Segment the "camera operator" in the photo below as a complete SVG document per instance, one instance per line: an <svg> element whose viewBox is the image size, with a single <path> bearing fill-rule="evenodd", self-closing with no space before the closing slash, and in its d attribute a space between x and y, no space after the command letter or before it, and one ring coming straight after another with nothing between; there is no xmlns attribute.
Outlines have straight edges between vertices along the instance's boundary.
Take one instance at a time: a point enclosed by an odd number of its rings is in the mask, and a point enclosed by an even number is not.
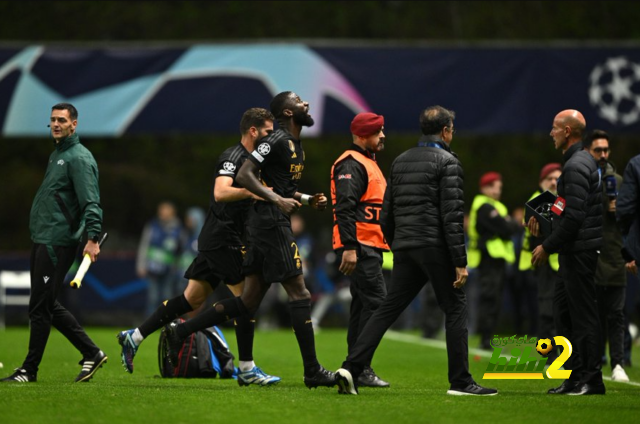
<svg viewBox="0 0 640 424"><path fill-rule="evenodd" d="M622 236L616 221L616 202L618 193L617 189L622 183L622 177L616 173L616 167L608 160L610 152L609 136L605 131L595 130L584 141L584 147L596 160L602 176L603 204L603 245L599 256L595 278L598 303L599 318L602 332L602 353L604 359L606 342L609 342L610 363L612 371L612 380L628 382L629 379L624 369L624 349L625 329L629 327L624 311L627 280L625 266L625 261L621 253L623 242Z"/></svg>

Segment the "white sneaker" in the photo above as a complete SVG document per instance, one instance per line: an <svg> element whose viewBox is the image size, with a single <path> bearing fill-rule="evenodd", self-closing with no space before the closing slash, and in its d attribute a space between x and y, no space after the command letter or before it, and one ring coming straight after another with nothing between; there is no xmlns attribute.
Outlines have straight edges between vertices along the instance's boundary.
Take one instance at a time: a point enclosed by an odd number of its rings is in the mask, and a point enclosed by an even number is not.
<svg viewBox="0 0 640 424"><path fill-rule="evenodd" d="M618 364L613 370L611 379L614 381L623 382L629 382L629 378L623 368Z"/></svg>

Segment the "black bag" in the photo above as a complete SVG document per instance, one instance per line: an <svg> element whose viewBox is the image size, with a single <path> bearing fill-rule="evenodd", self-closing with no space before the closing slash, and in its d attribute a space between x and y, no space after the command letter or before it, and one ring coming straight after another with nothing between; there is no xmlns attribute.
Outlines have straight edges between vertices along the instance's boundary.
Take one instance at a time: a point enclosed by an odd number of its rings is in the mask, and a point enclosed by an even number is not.
<svg viewBox="0 0 640 424"><path fill-rule="evenodd" d="M178 356L179 360L177 366L172 366L168 359L169 347L167 341L165 329L163 328L160 335L158 349L158 358L161 377L170 378L214 378L218 375L222 378L237 378L237 369L234 365L234 356L231 352L221 330L217 327L213 326L197 332L187 337L181 348ZM181 317L172 322L179 324L184 321Z"/></svg>

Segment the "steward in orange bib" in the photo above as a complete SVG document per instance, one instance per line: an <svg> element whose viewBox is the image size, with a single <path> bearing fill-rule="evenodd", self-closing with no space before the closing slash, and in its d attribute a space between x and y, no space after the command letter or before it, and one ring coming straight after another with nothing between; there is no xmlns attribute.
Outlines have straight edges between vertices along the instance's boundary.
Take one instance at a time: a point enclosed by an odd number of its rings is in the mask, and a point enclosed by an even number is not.
<svg viewBox="0 0 640 424"><path fill-rule="evenodd" d="M335 162L331 170L331 196L334 209L333 246L341 264L339 270L351 279L350 290L352 298L347 338L349 354L366 323L385 298L386 294L386 287L382 269L382 252L389 250L379 223L386 183L385 178L375 160L375 153L383 150L385 138L383 131L384 120L382 116L371 113L359 113L350 124L354 143ZM390 385L378 377L368 363L356 382L359 386L378 387L386 387Z"/></svg>

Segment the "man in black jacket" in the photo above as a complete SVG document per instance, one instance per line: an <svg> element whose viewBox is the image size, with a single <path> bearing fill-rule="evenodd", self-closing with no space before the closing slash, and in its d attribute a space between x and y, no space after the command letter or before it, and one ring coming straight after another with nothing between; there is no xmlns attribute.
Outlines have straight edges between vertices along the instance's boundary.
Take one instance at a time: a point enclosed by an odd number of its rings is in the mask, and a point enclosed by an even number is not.
<svg viewBox="0 0 640 424"><path fill-rule="evenodd" d="M640 205L640 154L630 160L625 169L623 178L624 180L617 201L616 218L620 227L624 240L624 245L623 254L627 262L626 266L627 270L637 276L637 262L640 261L640 210L638 205Z"/></svg>
<svg viewBox="0 0 640 424"><path fill-rule="evenodd" d="M601 369L601 333L596 300L595 273L602 241L602 220L601 179L596 161L583 147L581 141L586 125L583 115L578 110L564 110L555 116L550 134L554 141L555 147L563 151L564 167L558 182L558 197L552 209L554 216L553 232L532 253L532 265L537 266L543 264L551 253L559 252L559 277L554 296L554 318L558 334L568 339L573 347L573 354L565 363L564 368L572 371L569 378L558 387L549 390L548 394L568 394L577 395L605 393ZM539 225L533 217L528 223L529 229L534 236L540 236Z"/></svg>
<svg viewBox="0 0 640 424"><path fill-rule="evenodd" d="M394 265L390 290L384 301L371 317L336 377L340 394L357 394L357 380L365 365L369 363L385 332L417 295L427 282L431 281L439 304L445 314L446 339L449 368L450 395L496 395L498 390L478 386L469 372L468 361L468 341L466 296L463 288L468 276L464 231L463 170L455 154L449 148L454 132L453 121L456 114L440 106L432 106L422 112L420 122L423 135L418 145L397 157L393 163L384 199L380 222L385 236L394 254Z"/></svg>

